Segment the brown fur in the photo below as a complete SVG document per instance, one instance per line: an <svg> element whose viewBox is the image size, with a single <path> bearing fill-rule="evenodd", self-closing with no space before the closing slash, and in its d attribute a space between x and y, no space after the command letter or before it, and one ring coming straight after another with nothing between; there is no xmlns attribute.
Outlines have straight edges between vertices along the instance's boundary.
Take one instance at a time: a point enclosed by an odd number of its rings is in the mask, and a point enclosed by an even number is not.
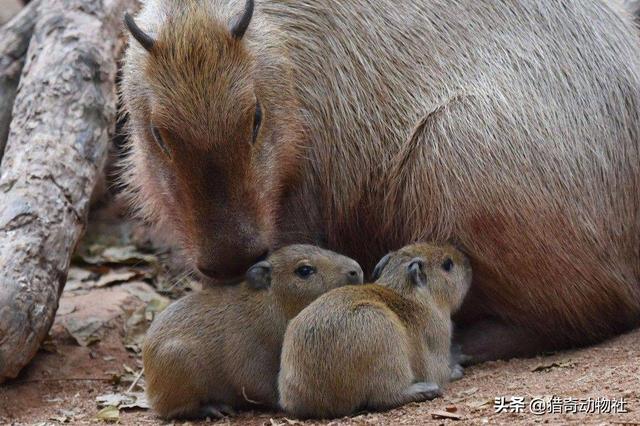
<svg viewBox="0 0 640 426"><path fill-rule="evenodd" d="M298 108L289 80L290 71L279 55L273 55L271 46L264 46L264 52L251 52L241 40L234 39L225 25L213 19L195 1L171 17L157 34L157 40L151 54L145 51L131 52L142 69L128 72L145 81L145 86L126 92L133 132L152 143L132 145L127 173L135 195L140 196L134 202L143 205L150 221L158 224L164 234L172 232L185 248L187 254L199 269L219 279L235 278L268 249L272 239L276 202L297 178L297 170L294 165L300 155L301 125L293 112ZM255 145L250 144L256 100L260 102L265 118ZM151 124L159 129L171 155L164 154L153 141L150 131ZM213 234L206 229L217 229Z"/></svg>
<svg viewBox="0 0 640 426"><path fill-rule="evenodd" d="M471 282L471 272L468 261L460 252L449 246L441 247L417 243L393 253L376 284L363 286L338 288L320 297L290 322L285 335L278 383L282 408L298 417L331 418L354 414L358 409L385 410L410 402L433 398L440 393L440 387L450 379L451 314L459 308ZM417 278L410 273L410 266L416 259L422 262L422 275ZM448 272L441 269L445 259L453 259L453 269Z"/></svg>
<svg viewBox="0 0 640 426"><path fill-rule="evenodd" d="M214 417L222 413L259 404L272 407L277 405L277 376L283 335L288 321L321 294L339 286L362 282L362 271L356 262L338 254L310 246L289 246L274 253L267 261L272 265L271 287L263 289L254 288L248 281L236 286L213 288L188 296L173 304L154 321L147 335L143 350L143 357L149 401L157 413L164 418L180 417L185 418ZM318 272L307 279L300 278L294 272L300 264L315 266Z"/></svg>
<svg viewBox="0 0 640 426"><path fill-rule="evenodd" d="M313 242L350 255L369 269L382 254L416 240L454 241L468 253L473 263L475 285L459 315L463 348L478 360L519 355L595 342L640 323L640 42L632 16L610 2L587 0L581 2L441 0L357 0L259 1L244 39L233 40L228 29L242 10L244 0L148 0L137 19L140 26L159 41L151 53L133 42L125 60L123 96L133 126L128 178L137 206L175 242L182 242L193 263L223 279L237 274L267 247L274 248L293 242ZM263 126L255 146L250 145L250 125L256 96L264 106ZM175 157L171 161L160 153L147 131L155 119Z"/></svg>

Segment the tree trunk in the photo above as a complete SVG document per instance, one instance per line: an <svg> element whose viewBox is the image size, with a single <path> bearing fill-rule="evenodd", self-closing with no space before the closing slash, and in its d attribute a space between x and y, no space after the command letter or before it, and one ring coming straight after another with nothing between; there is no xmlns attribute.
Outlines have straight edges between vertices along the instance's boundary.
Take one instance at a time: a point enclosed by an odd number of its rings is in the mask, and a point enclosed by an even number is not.
<svg viewBox="0 0 640 426"><path fill-rule="evenodd" d="M37 17L37 7L39 0L32 3L11 21L0 29L0 162L2 157L9 130L12 109L21 73L24 63L25 56Z"/></svg>
<svg viewBox="0 0 640 426"><path fill-rule="evenodd" d="M105 157L114 128L116 109L115 76L122 17L125 10L134 6L134 0L48 0L38 3L38 17L26 55L26 59L13 109L9 137L0 168L0 381L15 377L34 356L52 324L73 251L85 227L91 193Z"/></svg>
<svg viewBox="0 0 640 426"><path fill-rule="evenodd" d="M0 11L0 26L1 26L10 21L20 10L26 3L20 0L2 0L0 3L1 6Z"/></svg>

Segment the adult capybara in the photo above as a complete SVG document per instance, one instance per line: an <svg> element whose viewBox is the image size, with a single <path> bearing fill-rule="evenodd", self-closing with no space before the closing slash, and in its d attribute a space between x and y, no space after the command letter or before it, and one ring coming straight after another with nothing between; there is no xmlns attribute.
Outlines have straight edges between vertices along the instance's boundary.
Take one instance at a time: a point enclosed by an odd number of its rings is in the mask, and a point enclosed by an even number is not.
<svg viewBox="0 0 640 426"><path fill-rule="evenodd" d="M148 0L135 20L126 18L133 39L125 61L123 95L131 126L131 151L126 179L141 210L185 248L192 264L214 280L229 280L271 249L293 242L316 243L354 257L369 271L379 257L414 240L453 241L471 256L475 283L458 317L464 351L479 360L518 355L593 342L637 325L640 319L640 116L640 41L631 15L610 1L377 0L211 1Z"/></svg>

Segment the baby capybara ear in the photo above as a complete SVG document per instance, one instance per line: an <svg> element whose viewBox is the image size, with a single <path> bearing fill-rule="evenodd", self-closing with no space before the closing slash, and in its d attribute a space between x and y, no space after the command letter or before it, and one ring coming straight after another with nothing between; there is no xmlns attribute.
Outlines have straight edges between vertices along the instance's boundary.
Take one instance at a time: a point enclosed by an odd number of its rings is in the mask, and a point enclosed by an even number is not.
<svg viewBox="0 0 640 426"><path fill-rule="evenodd" d="M378 263L375 267L371 278L372 281L375 281L380 278L382 272L388 263L392 256L393 256L394 252L391 252L383 257Z"/></svg>
<svg viewBox="0 0 640 426"><path fill-rule="evenodd" d="M269 288L271 284L272 266L270 262L266 261L262 261L252 266L247 272L246 275L246 280L250 287L257 290L261 290Z"/></svg>
<svg viewBox="0 0 640 426"><path fill-rule="evenodd" d="M427 282L426 275L424 271L425 264L422 258L413 258L407 268L408 275L412 283L417 286L426 286Z"/></svg>

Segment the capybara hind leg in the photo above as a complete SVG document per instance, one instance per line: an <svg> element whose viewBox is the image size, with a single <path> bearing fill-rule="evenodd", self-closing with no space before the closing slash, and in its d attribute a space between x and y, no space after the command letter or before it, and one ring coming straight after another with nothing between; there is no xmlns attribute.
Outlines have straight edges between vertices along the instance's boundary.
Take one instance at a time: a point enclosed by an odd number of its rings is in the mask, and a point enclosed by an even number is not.
<svg viewBox="0 0 640 426"><path fill-rule="evenodd" d="M228 405L223 405L207 404L202 406L198 412L197 412L195 417L201 419L206 418L217 419L221 419L226 417L235 415L235 411Z"/></svg>
<svg viewBox="0 0 640 426"><path fill-rule="evenodd" d="M186 407L171 414L162 417L175 419L188 420L201 420L206 419L219 420L236 414L233 408L225 404L198 404L190 407Z"/></svg>
<svg viewBox="0 0 640 426"><path fill-rule="evenodd" d="M530 330L514 325L505 324L497 320L486 320L470 325L456 332L455 341L462 346L459 360L464 366L492 360L506 360L517 357L530 357L552 348L551 343Z"/></svg>

